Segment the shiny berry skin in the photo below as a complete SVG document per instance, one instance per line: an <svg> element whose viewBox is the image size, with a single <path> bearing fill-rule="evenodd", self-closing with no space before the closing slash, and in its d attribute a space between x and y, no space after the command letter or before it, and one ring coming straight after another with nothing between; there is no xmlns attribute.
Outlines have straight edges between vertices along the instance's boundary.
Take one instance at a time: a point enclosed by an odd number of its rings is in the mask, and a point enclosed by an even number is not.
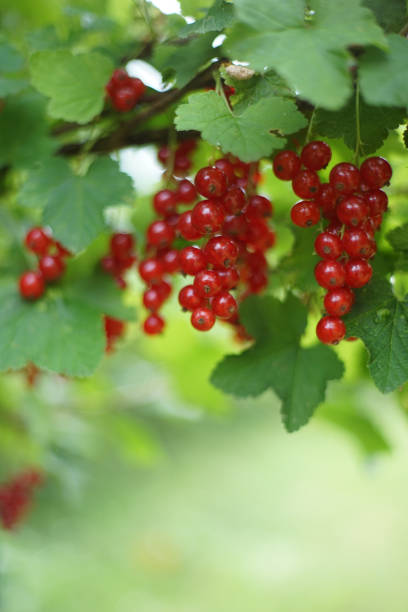
<svg viewBox="0 0 408 612"><path fill-rule="evenodd" d="M247 253L246 258L246 263L250 269L255 270L267 270L268 264L265 256L262 251L254 251L256 252Z"/></svg>
<svg viewBox="0 0 408 612"><path fill-rule="evenodd" d="M110 250L112 254L116 259L120 260L125 259L128 257L134 246L134 240L132 235L128 233L116 233L112 235L110 242Z"/></svg>
<svg viewBox="0 0 408 612"><path fill-rule="evenodd" d="M157 220L150 224L147 230L147 240L150 245L158 247L162 247L167 246L171 244L175 238L175 232L172 226L165 221Z"/></svg>
<svg viewBox="0 0 408 612"><path fill-rule="evenodd" d="M222 171L217 168L209 167L204 167L198 171L195 177L195 185L198 192L206 198L219 197L223 196L227 189L227 177Z"/></svg>
<svg viewBox="0 0 408 612"><path fill-rule="evenodd" d="M160 256L160 260L163 266L165 272L169 274L173 274L179 271L180 267L179 255L179 251L175 249L170 249Z"/></svg>
<svg viewBox="0 0 408 612"><path fill-rule="evenodd" d="M139 265L139 273L141 278L147 283L155 282L160 281L164 273L163 263L157 258L153 257L141 261Z"/></svg>
<svg viewBox="0 0 408 612"><path fill-rule="evenodd" d="M238 310L238 306L236 301L234 297L227 291L223 291L214 297L211 303L212 310L214 314L218 317L222 319L229 319L237 314Z"/></svg>
<svg viewBox="0 0 408 612"><path fill-rule="evenodd" d="M321 141L312 141L305 146L302 150L300 158L303 165L307 168L314 171L318 171L325 168L329 163L331 159L331 149L327 144Z"/></svg>
<svg viewBox="0 0 408 612"><path fill-rule="evenodd" d="M179 202L186 204L192 203L197 197L197 192L195 187L188 179L184 179L179 182L176 193L176 196Z"/></svg>
<svg viewBox="0 0 408 612"><path fill-rule="evenodd" d="M244 192L238 187L231 187L222 198L222 203L223 207L228 214L237 214L242 211L246 204L246 198Z"/></svg>
<svg viewBox="0 0 408 612"><path fill-rule="evenodd" d="M315 267L314 273L317 283L321 286L327 289L333 289L344 285L346 278L345 266L337 260L321 260Z"/></svg>
<svg viewBox="0 0 408 612"><path fill-rule="evenodd" d="M41 272L35 271L27 271L20 276L19 283L19 290L22 297L26 299L35 300L40 298L43 294L45 289L45 285L43 277Z"/></svg>
<svg viewBox="0 0 408 612"><path fill-rule="evenodd" d="M335 345L339 343L344 337L346 333L346 328L344 322L339 317L333 316L324 316L318 323L316 329L316 334L318 338L322 343Z"/></svg>
<svg viewBox="0 0 408 612"><path fill-rule="evenodd" d="M276 155L273 161L273 169L276 177L282 180L288 181L293 179L297 175L300 170L301 164L300 158L298 156L294 151L286 150L281 152Z"/></svg>
<svg viewBox="0 0 408 612"><path fill-rule="evenodd" d="M329 180L330 184L336 192L347 194L353 193L359 189L360 179L360 174L358 168L352 164L343 162L334 166L330 172Z"/></svg>
<svg viewBox="0 0 408 612"><path fill-rule="evenodd" d="M165 300L165 298L160 290L156 286L152 286L145 291L143 295L143 303L145 308L153 312L158 310L161 306Z"/></svg>
<svg viewBox="0 0 408 612"><path fill-rule="evenodd" d="M350 288L344 287L340 287L327 292L324 299L324 306L327 313L332 316L336 316L340 317L346 315L350 310L353 304L354 300L354 295Z"/></svg>
<svg viewBox="0 0 408 612"><path fill-rule="evenodd" d="M222 229L222 233L230 236L234 238L240 239L244 238L248 230L248 225L243 215L236 216L234 215L229 215L225 217Z"/></svg>
<svg viewBox="0 0 408 612"><path fill-rule="evenodd" d="M64 261L61 257L54 255L46 255L39 259L39 268L45 281L50 282L54 281L60 278L64 273L65 269L65 265Z"/></svg>
<svg viewBox="0 0 408 612"><path fill-rule="evenodd" d="M195 289L193 285L187 285L181 289L178 296L178 300L181 307L185 310L192 311L202 305L203 305L203 299L197 294Z"/></svg>
<svg viewBox="0 0 408 612"><path fill-rule="evenodd" d="M191 221L195 228L203 234L218 232L221 228L224 220L224 214L221 207L216 203L210 200L205 200L196 204L192 211Z"/></svg>
<svg viewBox="0 0 408 612"><path fill-rule="evenodd" d="M376 156L378 157L371 157L365 160L361 165L360 170L361 180L372 189L378 189L384 186L390 181L392 174L392 169L389 163L384 158Z"/></svg>
<svg viewBox="0 0 408 612"><path fill-rule="evenodd" d="M328 232L322 232L316 237L314 245L315 251L321 258L326 259L338 259L342 253L343 247L341 239L336 235L332 234Z"/></svg>
<svg viewBox="0 0 408 612"><path fill-rule="evenodd" d="M320 206L322 210L324 215L332 216L331 213L335 212L336 202L336 193L331 185L327 183L323 183L325 184L321 184L319 191L315 199L316 203Z"/></svg>
<svg viewBox="0 0 408 612"><path fill-rule="evenodd" d="M311 199L315 197L318 193L320 188L320 181L318 175L314 171L306 169L298 172L292 181L292 188L295 194L299 197L303 199Z"/></svg>
<svg viewBox="0 0 408 612"><path fill-rule="evenodd" d="M250 276L248 280L249 288L251 293L257 294L263 291L267 287L268 281L268 275L263 271L260 270L253 272Z"/></svg>
<svg viewBox="0 0 408 612"><path fill-rule="evenodd" d="M26 234L24 242L27 249L38 255L46 255L53 241L47 233L40 227L34 227Z"/></svg>
<svg viewBox="0 0 408 612"><path fill-rule="evenodd" d="M195 275L206 268L206 258L203 252L199 247L193 246L189 246L184 248L180 252L180 265L181 269L184 274Z"/></svg>
<svg viewBox="0 0 408 612"><path fill-rule="evenodd" d="M193 285L196 293L203 298L208 297L212 297L219 293L222 287L222 282L216 271L212 270L202 270L196 274Z"/></svg>
<svg viewBox="0 0 408 612"><path fill-rule="evenodd" d="M248 204L244 210L244 214L246 219L249 223L255 218L267 218L273 216L273 207L269 199L263 196L255 195L250 197Z"/></svg>
<svg viewBox="0 0 408 612"><path fill-rule="evenodd" d="M166 164L170 157L171 153L170 147L164 146L159 149L157 156L159 161L164 165Z"/></svg>
<svg viewBox="0 0 408 612"><path fill-rule="evenodd" d="M266 222L262 219L254 219L247 227L245 238L248 246L255 250L265 250L274 246L276 239L275 232L269 228Z"/></svg>
<svg viewBox="0 0 408 612"><path fill-rule="evenodd" d="M338 220L342 223L347 225L356 227L362 223L368 216L370 212L369 206L363 198L359 196L350 196L341 202L337 207L336 211Z"/></svg>
<svg viewBox="0 0 408 612"><path fill-rule="evenodd" d="M214 313L208 308L201 306L193 310L191 316L191 320L192 326L196 329L200 331L206 331L210 330L213 326L216 319Z"/></svg>
<svg viewBox="0 0 408 612"><path fill-rule="evenodd" d="M388 205L388 198L386 194L382 190L378 189L374 189L367 192L364 196L365 200L369 206L370 210L370 215L373 216L386 212Z"/></svg>
<svg viewBox="0 0 408 612"><path fill-rule="evenodd" d="M181 141L178 145L176 153L180 154L181 155L188 155L192 153L197 147L197 142L194 138L193 140L192 138Z"/></svg>
<svg viewBox="0 0 408 612"><path fill-rule="evenodd" d="M303 228L312 226L318 223L320 219L320 210L317 204L313 201L301 201L294 205L291 210L291 218L293 223L298 226Z"/></svg>
<svg viewBox="0 0 408 612"><path fill-rule="evenodd" d="M194 241L200 239L203 234L193 225L192 220L192 211L186 211L181 214L178 220L176 229L179 234L186 240L190 241Z"/></svg>
<svg viewBox="0 0 408 612"><path fill-rule="evenodd" d="M144 332L148 335L155 335L160 334L163 330L165 322L162 317L155 313L148 316L143 325Z"/></svg>
<svg viewBox="0 0 408 612"><path fill-rule="evenodd" d="M190 169L192 165L191 160L185 155L181 155L176 152L174 162L173 174L179 176L185 176Z"/></svg>
<svg viewBox="0 0 408 612"><path fill-rule="evenodd" d="M115 69L107 86L106 87L110 94L114 90L128 85L131 79L126 70L118 68L120 69Z"/></svg>
<svg viewBox="0 0 408 612"><path fill-rule="evenodd" d="M129 85L130 87L133 91L134 97L134 101L135 103L141 98L145 91L145 87L144 83L140 79L136 77L132 77Z"/></svg>
<svg viewBox="0 0 408 612"><path fill-rule="evenodd" d="M223 172L226 177L228 186L235 182L235 177L236 179L233 163L224 158L218 160L214 163L214 167Z"/></svg>
<svg viewBox="0 0 408 612"><path fill-rule="evenodd" d="M366 259L371 257L375 252L375 244L373 240L360 228L345 230L342 241L344 251L351 257L363 258Z"/></svg>
<svg viewBox="0 0 408 612"><path fill-rule="evenodd" d="M129 85L120 88L114 91L111 96L112 104L115 109L120 112L127 112L133 109L137 101L133 88Z"/></svg>
<svg viewBox="0 0 408 612"><path fill-rule="evenodd" d="M223 267L227 268L235 263L239 254L239 249L234 240L225 236L218 236L210 239L204 247L204 253L208 263L217 267Z"/></svg>
<svg viewBox="0 0 408 612"><path fill-rule="evenodd" d="M221 282L222 288L226 290L234 289L238 285L240 278L239 272L236 268L231 266L232 267L217 270L218 275Z"/></svg>
<svg viewBox="0 0 408 612"><path fill-rule="evenodd" d="M153 206L158 215L164 216L168 216L176 211L177 203L177 194L168 189L163 189L165 190L161 190L154 195L153 202Z"/></svg>
<svg viewBox="0 0 408 612"><path fill-rule="evenodd" d="M359 258L355 258L349 260L345 265L345 280L347 285L352 288L358 288L362 287L368 283L371 279L373 271L371 266L365 259Z"/></svg>

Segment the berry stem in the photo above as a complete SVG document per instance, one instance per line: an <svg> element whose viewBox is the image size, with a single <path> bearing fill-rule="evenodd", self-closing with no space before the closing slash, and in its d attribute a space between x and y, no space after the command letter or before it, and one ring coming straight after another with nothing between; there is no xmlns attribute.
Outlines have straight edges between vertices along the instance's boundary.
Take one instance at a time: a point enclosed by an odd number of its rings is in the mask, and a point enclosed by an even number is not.
<svg viewBox="0 0 408 612"><path fill-rule="evenodd" d="M315 112L316 114L317 107L314 107L310 117L309 123L305 139L304 145L308 144L308 143L310 140L312 135L313 125L315 117Z"/></svg>
<svg viewBox="0 0 408 612"><path fill-rule="evenodd" d="M357 167L359 166L360 148L361 142L360 119L360 96L359 81L357 77L356 81L355 92L355 105L356 127L356 145L354 157L354 163Z"/></svg>
<svg viewBox="0 0 408 612"><path fill-rule="evenodd" d="M219 71L215 71L217 72L214 72L214 79L216 83L216 93L222 97L224 101L226 106L231 114L233 115L233 112L229 102L225 93L221 78Z"/></svg>

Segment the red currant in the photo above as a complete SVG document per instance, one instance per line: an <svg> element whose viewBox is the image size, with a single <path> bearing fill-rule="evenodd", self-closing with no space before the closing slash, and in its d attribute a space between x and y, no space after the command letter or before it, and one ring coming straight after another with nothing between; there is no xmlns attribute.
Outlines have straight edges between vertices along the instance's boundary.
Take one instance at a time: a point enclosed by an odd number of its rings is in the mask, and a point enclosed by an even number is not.
<svg viewBox="0 0 408 612"><path fill-rule="evenodd" d="M153 311L157 311L163 303L165 299L163 295L160 290L156 286L152 286L145 291L143 295L143 303L146 309Z"/></svg>
<svg viewBox="0 0 408 612"><path fill-rule="evenodd" d="M344 233L342 241L345 252L351 257L363 258L366 259L371 257L375 252L375 246L373 246L373 240L361 229L358 228L354 229L347 229Z"/></svg>
<svg viewBox="0 0 408 612"><path fill-rule="evenodd" d="M127 112L133 109L137 101L133 88L130 86L124 86L119 89L115 90L111 96L112 104L115 109L120 112Z"/></svg>
<svg viewBox="0 0 408 612"><path fill-rule="evenodd" d="M150 225L147 230L147 240L149 244L158 247L162 247L170 245L173 241L175 237L175 233L173 228L170 224L165 221L157 220Z"/></svg>
<svg viewBox="0 0 408 612"><path fill-rule="evenodd" d="M196 274L193 285L196 293L202 297L211 297L219 293L222 287L222 283L220 278L217 272L213 270L202 270Z"/></svg>
<svg viewBox="0 0 408 612"><path fill-rule="evenodd" d="M203 299L197 294L195 289L193 285L187 285L180 290L178 297L179 303L184 310L194 311L193 310L203 305Z"/></svg>
<svg viewBox="0 0 408 612"><path fill-rule="evenodd" d="M244 210L244 214L246 219L249 223L255 218L265 218L273 216L273 207L269 199L265 197L259 195L255 195L250 197L248 204Z"/></svg>
<svg viewBox="0 0 408 612"><path fill-rule="evenodd" d="M176 211L177 203L177 195L169 189L165 189L158 192L154 195L153 202L153 206L158 215L164 216L168 216Z"/></svg>
<svg viewBox="0 0 408 612"><path fill-rule="evenodd" d="M342 253L343 248L341 239L336 235L332 234L328 232L322 232L316 237L314 245L315 251L321 258L326 259L338 259Z"/></svg>
<svg viewBox="0 0 408 612"><path fill-rule="evenodd" d="M223 236L218 236L210 239L204 248L204 253L207 259L207 263L211 264L218 267L226 267L226 268L235 263L239 254L239 249L236 243L230 238Z"/></svg>
<svg viewBox="0 0 408 612"><path fill-rule="evenodd" d="M110 242L110 248L111 252L116 259L120 260L125 259L128 257L134 246L134 240L132 235L128 233L116 233L112 235Z"/></svg>
<svg viewBox="0 0 408 612"><path fill-rule="evenodd" d="M318 223L320 219L320 210L316 202L312 201L301 201L294 205L291 210L291 216L292 222L296 225L300 227L309 227Z"/></svg>
<svg viewBox="0 0 408 612"><path fill-rule="evenodd" d="M339 317L335 316L324 316L318 323L316 329L316 333L318 338L322 343L335 345L339 343L344 337L346 333L346 328L344 322Z"/></svg>
<svg viewBox="0 0 408 612"><path fill-rule="evenodd" d="M139 265L139 273L141 277L146 283L155 282L160 281L164 273L163 263L157 258L153 257L141 261Z"/></svg>
<svg viewBox="0 0 408 612"><path fill-rule="evenodd" d="M214 297L211 304L214 314L218 317L222 319L229 319L233 317L237 314L238 310L238 306L236 301L234 297L227 291L223 291Z"/></svg>
<svg viewBox="0 0 408 612"><path fill-rule="evenodd" d="M194 328L200 331L206 331L210 330L213 326L215 322L215 316L213 312L208 308L201 306L193 310L191 317L191 322Z"/></svg>
<svg viewBox="0 0 408 612"><path fill-rule="evenodd" d="M20 293L23 298L28 299L35 300L39 298L43 295L45 289L45 285L43 277L41 272L35 271L27 271L20 276L19 283L19 287Z"/></svg>
<svg viewBox="0 0 408 612"><path fill-rule="evenodd" d="M196 204L192 211L192 223L198 231L199 231L203 234L218 232L221 228L224 220L224 214L220 206L211 200L205 200Z"/></svg>
<svg viewBox="0 0 408 612"><path fill-rule="evenodd" d="M192 220L192 211L186 211L180 215L177 224L177 230L180 235L186 240L190 241L194 241L200 239L203 234L193 225Z"/></svg>
<svg viewBox="0 0 408 612"><path fill-rule="evenodd" d="M26 235L25 240L25 244L28 249L38 255L46 255L52 243L52 239L46 232L43 228L39 227L33 227Z"/></svg>
<svg viewBox="0 0 408 612"><path fill-rule="evenodd" d="M335 191L345 194L349 194L358 190L360 182L360 174L357 167L349 163L342 162L334 166L331 170L329 180L331 185Z"/></svg>
<svg viewBox="0 0 408 612"><path fill-rule="evenodd" d="M160 256L160 260L162 263L165 272L169 274L173 274L178 271L179 271L180 267L179 255L179 251L175 249L168 250Z"/></svg>
<svg viewBox="0 0 408 612"><path fill-rule="evenodd" d="M54 281L60 278L63 274L65 270L65 265L64 261L61 257L57 256L50 255L46 255L39 259L39 268L45 281L50 282Z"/></svg>
<svg viewBox="0 0 408 612"><path fill-rule="evenodd" d="M144 332L148 335L155 335L160 334L163 330L165 323L162 317L155 313L151 313L144 322L143 326Z"/></svg>
<svg viewBox="0 0 408 612"><path fill-rule="evenodd" d="M226 159L222 158L217 160L214 164L214 167L223 172L226 177L228 185L230 185L235 182L236 176L235 177L234 167L232 163Z"/></svg>
<svg viewBox="0 0 408 612"><path fill-rule="evenodd" d="M327 289L333 289L344 285L346 277L345 269L343 264L336 260L322 260L316 265L314 273L317 283L321 286Z"/></svg>
<svg viewBox="0 0 408 612"><path fill-rule="evenodd" d="M179 201L185 204L190 204L195 200L197 196L197 192L195 186L189 180L185 179L181 180L177 187L176 196Z"/></svg>
<svg viewBox="0 0 408 612"><path fill-rule="evenodd" d="M224 196L222 200L222 204L227 213L232 214L237 214L242 211L246 204L246 199L243 191L238 187L231 187Z"/></svg>
<svg viewBox="0 0 408 612"><path fill-rule="evenodd" d="M193 246L189 246L182 249L180 253L180 263L181 269L184 274L195 275L206 268L206 258L203 252L199 247Z"/></svg>
<svg viewBox="0 0 408 612"><path fill-rule="evenodd" d="M240 278L240 276L236 268L232 267L217 270L218 275L221 282L222 288L226 290L234 289L238 285Z"/></svg>
<svg viewBox="0 0 408 612"><path fill-rule="evenodd" d="M223 171L217 168L209 167L205 167L198 171L195 178L195 185L198 192L206 198L219 197L223 196L227 189L227 178Z"/></svg>
<svg viewBox="0 0 408 612"><path fill-rule="evenodd" d="M301 164L300 158L298 156L295 152L289 150L285 150L277 154L274 159L273 164L273 169L275 174L280 180L284 180L288 181L293 179L297 175L300 170Z"/></svg>
<svg viewBox="0 0 408 612"><path fill-rule="evenodd" d="M372 189L378 189L384 186L390 181L392 174L392 169L389 163L383 157L372 157L365 160L360 167L360 171L361 179Z"/></svg>
<svg viewBox="0 0 408 612"><path fill-rule="evenodd" d="M365 195L365 199L368 204L370 208L370 215L373 216L386 212L388 205L388 198L386 194L382 190L378 189L368 191Z"/></svg>
<svg viewBox="0 0 408 612"><path fill-rule="evenodd" d="M307 144L303 149L301 153L301 161L305 167L311 170L316 171L326 168L331 159L331 149L327 144L321 141L314 141Z"/></svg>
<svg viewBox="0 0 408 612"><path fill-rule="evenodd" d="M372 268L370 264L364 259L358 258L350 259L345 265L345 277L346 283L349 287L354 288L358 288L362 287L368 283L371 279L372 275Z"/></svg>
<svg viewBox="0 0 408 612"><path fill-rule="evenodd" d="M325 309L329 315L334 316L343 316L349 312L353 304L354 300L354 295L350 288L345 287L341 287L332 290L328 292L325 296L324 301L324 305Z"/></svg>
<svg viewBox="0 0 408 612"><path fill-rule="evenodd" d="M314 198L318 194L320 187L320 181L318 175L314 171L306 169L307 170L302 170L296 174L292 181L292 188L294 192L297 196L301 198L308 199Z"/></svg>
<svg viewBox="0 0 408 612"><path fill-rule="evenodd" d="M337 207L336 212L339 221L349 226L353 226L355 227L361 224L368 216L370 211L369 206L362 196L351 196L343 200Z"/></svg>

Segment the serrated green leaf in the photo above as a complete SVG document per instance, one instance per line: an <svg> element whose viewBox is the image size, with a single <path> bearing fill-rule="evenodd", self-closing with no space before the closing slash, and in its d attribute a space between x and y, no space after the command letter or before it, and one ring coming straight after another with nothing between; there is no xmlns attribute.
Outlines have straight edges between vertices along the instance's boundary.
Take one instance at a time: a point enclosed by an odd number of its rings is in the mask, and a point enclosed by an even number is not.
<svg viewBox="0 0 408 612"><path fill-rule="evenodd" d="M374 14L378 22L386 32L399 32L405 23L407 15L407 6L405 0L386 0L386 2L383 0L363 0L363 4L369 8Z"/></svg>
<svg viewBox="0 0 408 612"><path fill-rule="evenodd" d="M12 46L5 42L0 42L0 73L5 73L16 72L22 68L24 63L24 60L20 53Z"/></svg>
<svg viewBox="0 0 408 612"><path fill-rule="evenodd" d="M198 18L211 4L211 0L180 0L180 4L183 15Z"/></svg>
<svg viewBox="0 0 408 612"><path fill-rule="evenodd" d="M179 34L182 38L191 34L204 34L208 32L219 32L230 25L234 19L234 9L233 4L224 0L215 0L214 4L209 8L206 15L202 18L197 20L193 23L189 24L182 29Z"/></svg>
<svg viewBox="0 0 408 612"><path fill-rule="evenodd" d="M211 382L224 392L243 397L259 395L269 388L273 389L282 401L282 416L286 429L291 432L297 430L309 420L318 404L324 399L326 387L329 380L341 378L343 371L342 364L333 351L327 347L322 345L306 348L301 347L299 343L306 324L306 310L296 298L289 296L284 304L270 297L250 298L245 301L240 310L242 321L249 331L256 339L255 345L239 355L227 356L217 366L211 376Z"/></svg>
<svg viewBox="0 0 408 612"><path fill-rule="evenodd" d="M344 320L346 324L348 335L360 337L363 341L369 353L369 359L368 366L372 377L377 387L384 393L392 391L402 385L408 378L408 296L402 301L398 301L393 294L389 283L384 280L376 280L371 282L365 287L356 292L356 299L351 312Z"/></svg>
<svg viewBox="0 0 408 612"><path fill-rule="evenodd" d="M43 213L43 222L51 227L56 238L71 250L75 252L85 248L105 227L103 213L106 207L120 204L132 194L132 182L129 176L121 172L117 163L108 157L99 157L90 167L87 174L83 176L74 175L69 166L63 159L54 158L31 174L19 193L19 202L24 205L44 208Z"/></svg>
<svg viewBox="0 0 408 612"><path fill-rule="evenodd" d="M264 97L273 96L283 97L292 95L290 90L287 86L283 79L273 72L265 73L261 75L255 75L247 80L240 80L232 78L224 71L223 76L226 84L236 89L230 100L233 104L234 112L240 114L250 106L254 104Z"/></svg>
<svg viewBox="0 0 408 612"><path fill-rule="evenodd" d="M387 46L384 34L375 21L371 12L354 0L346 0L342 2L335 0L315 0L307 4L314 11L305 18L306 3L296 0L284 4L279 0L266 0L261 6L253 4L252 0L236 0L237 15L244 25L236 26L228 36L225 46L231 57L249 62L252 68L261 72L267 67L275 69L299 95L320 107L335 110L344 105L351 92L351 79L349 71L349 55L347 49L350 45L370 45Z"/></svg>
<svg viewBox="0 0 408 612"><path fill-rule="evenodd" d="M193 129L201 131L203 138L212 144L218 146L226 153L231 153L239 157L246 162L254 161L271 154L273 150L281 148L285 145L285 138L269 132L274 130L283 135L293 133L306 125L306 119L297 109L293 101L283 98L274 97L263 98L239 115L235 114L228 108L223 99L214 92L209 92L192 94L188 99L187 103L179 106L176 112L175 125L178 130L186 130Z"/></svg>
<svg viewBox="0 0 408 612"><path fill-rule="evenodd" d="M400 227L395 228L386 234L387 239L395 250L408 251L408 223Z"/></svg>
<svg viewBox="0 0 408 612"><path fill-rule="evenodd" d="M102 273L97 273L80 281L75 284L75 292L81 294L81 300L88 305L112 317L127 321L133 321L136 317L135 309L125 305L122 300L122 292L117 285L112 277Z"/></svg>
<svg viewBox="0 0 408 612"><path fill-rule="evenodd" d="M386 37L390 46L387 52L375 48L371 48L366 51L361 58L359 71L362 93L365 99L369 104L381 106L407 106L408 94L408 80L407 76L408 54L408 40L401 36L395 34L391 34Z"/></svg>
<svg viewBox="0 0 408 612"><path fill-rule="evenodd" d="M48 112L53 117L81 123L85 123L101 112L104 104L105 92L105 86L111 75L113 68L113 63L107 57L95 52L78 55L74 55L67 50L45 50L33 55L30 62L31 79L34 86L42 93L50 97Z"/></svg>
<svg viewBox="0 0 408 612"><path fill-rule="evenodd" d="M397 128L403 122L407 111L403 108L394 108L368 105L364 100L360 98L360 126L361 154L366 155L372 154L379 149L388 135L390 130ZM338 111L330 111L318 109L315 118L316 131L322 136L326 136L330 138L342 138L347 146L354 151L356 147L356 123L355 100L351 99L347 105Z"/></svg>
<svg viewBox="0 0 408 612"><path fill-rule="evenodd" d="M9 95L15 94L25 89L28 85L28 81L19 78L9 77L4 76L0 74L0 97L4 98Z"/></svg>

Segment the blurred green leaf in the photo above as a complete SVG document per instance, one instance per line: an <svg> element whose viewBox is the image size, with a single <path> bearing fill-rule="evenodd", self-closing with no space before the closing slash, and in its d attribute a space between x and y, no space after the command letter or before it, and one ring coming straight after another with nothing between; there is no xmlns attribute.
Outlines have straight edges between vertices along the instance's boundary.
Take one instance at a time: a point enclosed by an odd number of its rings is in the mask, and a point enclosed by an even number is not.
<svg viewBox="0 0 408 612"><path fill-rule="evenodd" d="M209 8L205 16L186 26L180 31L179 35L182 37L188 36L191 34L204 34L208 32L219 32L230 25L234 19L234 9L233 4L224 0L215 0L214 4Z"/></svg>

